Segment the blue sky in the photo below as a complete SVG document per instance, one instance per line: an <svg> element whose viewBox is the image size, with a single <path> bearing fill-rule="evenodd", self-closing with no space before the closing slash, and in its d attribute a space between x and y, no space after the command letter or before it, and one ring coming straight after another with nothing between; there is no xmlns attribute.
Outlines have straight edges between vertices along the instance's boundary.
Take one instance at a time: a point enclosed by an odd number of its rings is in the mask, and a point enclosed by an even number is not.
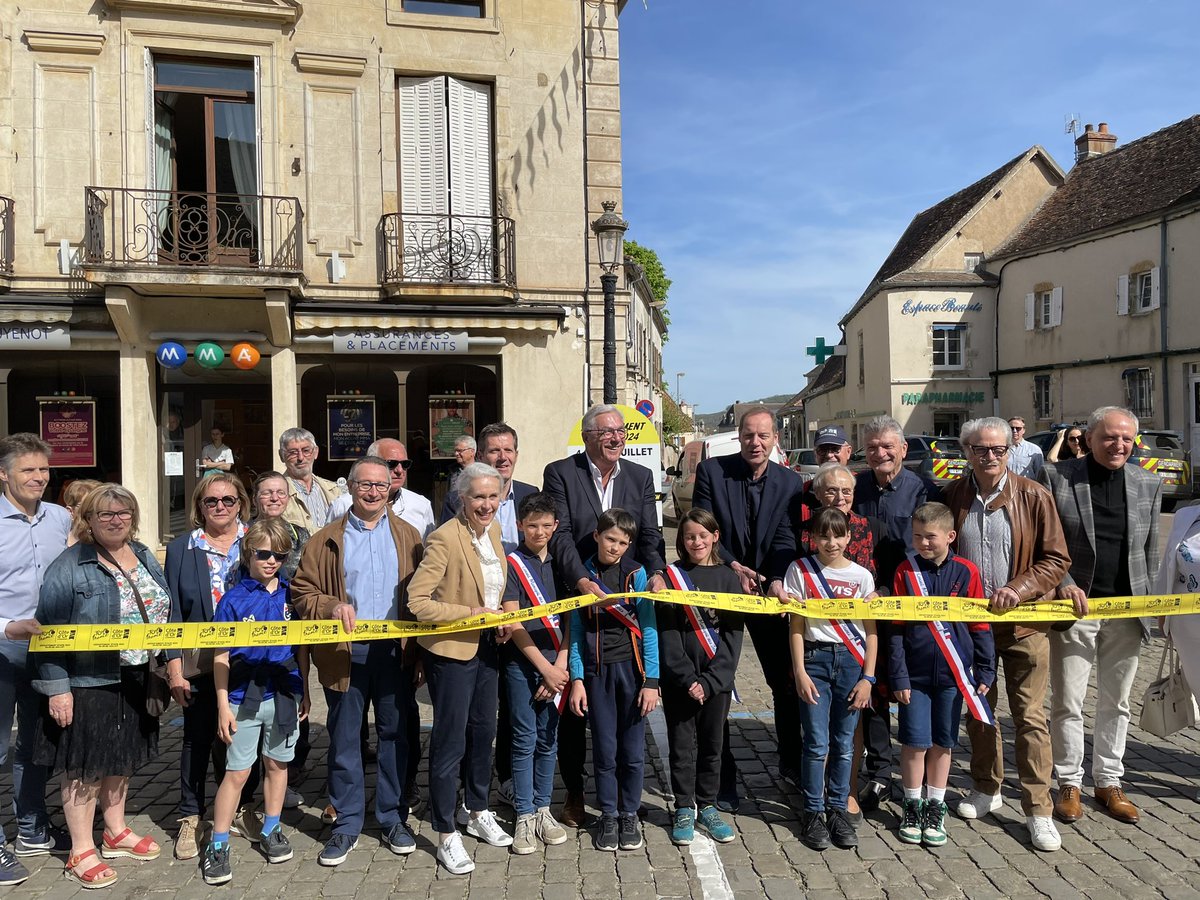
<svg viewBox="0 0 1200 900"><path fill-rule="evenodd" d="M625 217L632 223L628 237L656 249L673 283L668 304L672 321L663 367L672 392L682 370L682 396L705 413L739 400L799 391L812 362L803 351L819 335L832 345L840 335L836 323L863 291L913 215L990 172L1031 145L1040 144L1066 169L1072 164L1073 139L1064 132L1064 115L1078 113L1085 124L1106 121L1121 145L1200 111L1195 62L1200 55L1200 10L1194 0L1126 2L886 3L868 0L821 4L807 0L645 0L629 0L620 22Z"/></svg>

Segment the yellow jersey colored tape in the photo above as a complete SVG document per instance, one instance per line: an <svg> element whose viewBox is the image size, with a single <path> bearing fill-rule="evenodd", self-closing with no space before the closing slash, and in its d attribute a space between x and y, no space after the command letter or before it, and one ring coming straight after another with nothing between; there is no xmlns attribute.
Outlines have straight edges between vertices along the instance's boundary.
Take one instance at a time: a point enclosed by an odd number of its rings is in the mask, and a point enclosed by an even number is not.
<svg viewBox="0 0 1200 900"><path fill-rule="evenodd" d="M304 645L451 634L522 622L552 614L563 614L601 602L591 594L557 600L539 607L466 618L448 623L366 620L358 622L353 634L346 634L337 620L266 622L93 625L47 625L29 641L31 652L154 650ZM880 597L870 600L857 598L815 599L803 604L754 595L669 590L658 592L609 594L607 599L647 597L658 602L697 606L748 614L788 614L806 617L918 622L931 621L1006 623L1038 623L1078 620L1069 601L1058 601L1024 604L1003 614L991 611L986 600L961 597ZM1200 593L1156 596L1129 596L1091 600L1087 620L1200 613Z"/></svg>

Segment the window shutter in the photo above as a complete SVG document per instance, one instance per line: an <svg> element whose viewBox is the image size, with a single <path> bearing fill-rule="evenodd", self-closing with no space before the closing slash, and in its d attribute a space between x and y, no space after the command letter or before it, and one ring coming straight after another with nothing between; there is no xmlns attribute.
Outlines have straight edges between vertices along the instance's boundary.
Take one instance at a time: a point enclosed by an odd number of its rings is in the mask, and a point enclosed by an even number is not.
<svg viewBox="0 0 1200 900"><path fill-rule="evenodd" d="M491 281L494 256L494 229L492 221L491 97L489 86L448 77L450 197L450 211L453 215L467 217L463 223L465 234L478 236L478 245L469 240L464 246L463 275L472 280Z"/></svg>
<svg viewBox="0 0 1200 900"><path fill-rule="evenodd" d="M1062 321L1063 290L1061 286L1053 288L1051 296L1050 327L1060 326Z"/></svg>
<svg viewBox="0 0 1200 900"><path fill-rule="evenodd" d="M1151 295L1149 309L1151 310L1158 309L1160 305L1160 268L1156 266L1151 269Z"/></svg>
<svg viewBox="0 0 1200 900"><path fill-rule="evenodd" d="M1119 316L1127 316L1129 313L1129 279L1128 275L1119 275L1117 281L1117 311Z"/></svg>
<svg viewBox="0 0 1200 900"><path fill-rule="evenodd" d="M448 213L447 152L445 93L445 78L439 77L403 77L399 79L400 125L400 210L402 222L400 239L405 277L417 279L428 279L445 275L445 249L438 238L439 217Z"/></svg>
<svg viewBox="0 0 1200 900"><path fill-rule="evenodd" d="M1034 329L1035 321L1034 315L1035 305L1035 296L1032 292L1025 296L1025 330L1030 331Z"/></svg>

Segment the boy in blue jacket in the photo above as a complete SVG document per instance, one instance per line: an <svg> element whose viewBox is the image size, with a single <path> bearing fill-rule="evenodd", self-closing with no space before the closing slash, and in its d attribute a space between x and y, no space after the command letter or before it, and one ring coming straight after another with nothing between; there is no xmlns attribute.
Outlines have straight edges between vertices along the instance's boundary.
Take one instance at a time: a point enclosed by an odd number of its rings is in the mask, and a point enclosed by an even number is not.
<svg viewBox="0 0 1200 900"><path fill-rule="evenodd" d="M906 843L942 846L947 842L945 792L964 699L971 714L995 726L984 697L994 681L996 672L994 640L988 623L932 622L895 622L890 633L889 680L899 707L899 738L902 745L900 761L904 798L898 837ZM956 536L952 511L942 503L930 502L916 508L912 518L912 551L895 572L894 595L983 598L982 581L976 565L949 550ZM926 783L926 798L921 797L922 780Z"/></svg>
<svg viewBox="0 0 1200 900"><path fill-rule="evenodd" d="M643 789L644 718L657 707L659 674L658 641L654 601L642 598L592 606L571 612L569 666L572 683L569 704L574 715L589 715L592 733L592 753L600 820L595 841L596 849L608 851L640 849L643 841L637 814ZM594 533L598 553L585 564L593 580L611 594L644 591L648 580L644 568L625 555L636 537L637 523L626 510L612 508L599 517Z"/></svg>

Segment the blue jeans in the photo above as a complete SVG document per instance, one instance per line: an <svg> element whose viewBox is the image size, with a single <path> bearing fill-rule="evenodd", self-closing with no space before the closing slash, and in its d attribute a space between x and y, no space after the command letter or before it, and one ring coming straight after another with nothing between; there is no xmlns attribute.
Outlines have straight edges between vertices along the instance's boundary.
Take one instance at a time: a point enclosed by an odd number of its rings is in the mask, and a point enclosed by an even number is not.
<svg viewBox="0 0 1200 900"><path fill-rule="evenodd" d="M646 751L644 741L645 720L641 715L638 702L642 681L634 660L603 664L598 673L586 676L584 680L592 732L592 754L596 787L597 805L604 816L635 815L640 805L644 780L644 763Z"/></svg>
<svg viewBox="0 0 1200 900"><path fill-rule="evenodd" d="M543 680L531 662L523 657L506 662L505 676L511 725L511 750L514 808L517 815L529 815L550 804L557 759L557 733L559 713L552 700L538 702L533 696Z"/></svg>
<svg viewBox="0 0 1200 900"><path fill-rule="evenodd" d="M805 642L804 657L805 671L816 687L819 696L816 705L800 701L800 714L803 730L801 775L805 812L820 812L830 808L846 809L853 752L853 738L859 715L858 711L850 707L848 696L862 675L862 668L843 644Z"/></svg>
<svg viewBox="0 0 1200 900"><path fill-rule="evenodd" d="M16 740L12 747L13 812L21 835L32 838L48 821L44 798L49 768L32 763L34 736L41 725L42 696L33 690L27 664L27 643L0 639L0 767L8 759L14 714L17 722ZM5 838L0 830L0 846L4 846Z"/></svg>

